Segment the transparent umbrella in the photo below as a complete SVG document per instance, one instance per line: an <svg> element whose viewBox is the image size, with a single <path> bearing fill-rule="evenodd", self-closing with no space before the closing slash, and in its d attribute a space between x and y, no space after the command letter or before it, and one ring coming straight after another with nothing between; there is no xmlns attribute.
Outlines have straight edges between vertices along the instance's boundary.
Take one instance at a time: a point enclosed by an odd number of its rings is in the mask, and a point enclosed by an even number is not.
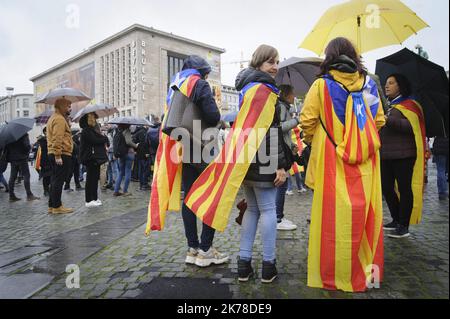
<svg viewBox="0 0 450 319"><path fill-rule="evenodd" d="M73 118L74 123L75 122L79 122L80 119L85 115L91 113L96 113L99 118L102 118L110 116L115 114L119 111L114 107L110 105L104 104L96 104L94 105L89 105L80 110Z"/></svg>
<svg viewBox="0 0 450 319"><path fill-rule="evenodd" d="M51 105L54 105L58 99L64 99L68 100L73 103L85 101L89 101L93 98L88 97L85 93L80 90L72 88L59 88L51 90L37 100L35 103L43 103Z"/></svg>

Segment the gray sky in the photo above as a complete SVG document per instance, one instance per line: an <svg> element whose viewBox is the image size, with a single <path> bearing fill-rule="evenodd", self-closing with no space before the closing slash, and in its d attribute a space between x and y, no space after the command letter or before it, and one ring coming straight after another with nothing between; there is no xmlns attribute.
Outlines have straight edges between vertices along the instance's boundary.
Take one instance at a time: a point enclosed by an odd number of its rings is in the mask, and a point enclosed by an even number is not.
<svg viewBox="0 0 450 319"><path fill-rule="evenodd" d="M239 64L227 64L240 59L242 50L246 59L250 57L255 48L262 43L270 44L278 48L282 59L293 56L306 57L315 55L309 51L297 48L329 6L343 2L345 0L228 0L224 1L204 0L130 0L126 1L112 0L40 0L0 0L0 96L5 94L5 86L13 86L17 93L32 92L33 88L29 78L79 53L84 49L136 23L141 24L220 47L228 50L222 57L222 83L233 85L235 77L239 70ZM416 44L420 43L430 55L430 60L443 66L447 70L449 66L449 2L445 0L402 0L431 26L405 42L403 46L413 49ZM392 46L364 54L364 59L370 70L374 72L375 60L400 50L402 46ZM68 14L66 10L70 4L76 4L80 11L80 24L78 28L68 28L66 22Z"/></svg>

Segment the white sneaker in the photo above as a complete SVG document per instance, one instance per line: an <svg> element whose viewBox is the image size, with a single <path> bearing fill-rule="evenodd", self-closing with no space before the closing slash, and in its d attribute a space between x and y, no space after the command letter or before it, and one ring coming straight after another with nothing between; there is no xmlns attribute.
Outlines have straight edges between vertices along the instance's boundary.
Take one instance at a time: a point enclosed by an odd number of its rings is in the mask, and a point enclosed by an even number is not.
<svg viewBox="0 0 450 319"><path fill-rule="evenodd" d="M293 191L286 191L286 195L290 196L294 195Z"/></svg>
<svg viewBox="0 0 450 319"><path fill-rule="evenodd" d="M205 252L201 249L199 249L197 258L196 259L195 264L199 267L207 267L212 265L213 264L218 265L226 263L229 259L229 257L225 254L219 253L215 248L211 247L208 252Z"/></svg>
<svg viewBox="0 0 450 319"><path fill-rule="evenodd" d="M186 264L194 265L196 264L196 260L198 255L198 250L193 248L189 248L185 261Z"/></svg>
<svg viewBox="0 0 450 319"><path fill-rule="evenodd" d="M98 207L100 206L97 201L92 201L90 202L85 204L86 207L89 208L93 208Z"/></svg>
<svg viewBox="0 0 450 319"><path fill-rule="evenodd" d="M290 222L284 219L283 218L282 222L277 224L277 230L284 231L293 231L297 229L297 226L292 223L288 223Z"/></svg>
<svg viewBox="0 0 450 319"><path fill-rule="evenodd" d="M293 222L285 218L283 218L282 221L283 222L287 224L294 225L295 225Z"/></svg>
<svg viewBox="0 0 450 319"><path fill-rule="evenodd" d="M96 202L98 206L102 206L103 205L102 201L98 199L98 200L94 202Z"/></svg>
<svg viewBox="0 0 450 319"><path fill-rule="evenodd" d="M308 191L304 188L303 188L299 190L298 191L299 194L303 194L307 192Z"/></svg>

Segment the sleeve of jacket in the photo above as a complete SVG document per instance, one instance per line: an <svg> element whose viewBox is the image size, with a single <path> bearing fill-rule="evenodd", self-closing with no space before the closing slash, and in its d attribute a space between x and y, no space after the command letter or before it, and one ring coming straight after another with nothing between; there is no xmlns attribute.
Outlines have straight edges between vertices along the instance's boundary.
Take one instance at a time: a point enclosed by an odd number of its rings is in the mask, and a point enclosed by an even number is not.
<svg viewBox="0 0 450 319"><path fill-rule="evenodd" d="M101 135L92 130L88 129L90 130L84 130L83 133L85 141L92 145L101 145L109 143L107 137Z"/></svg>
<svg viewBox="0 0 450 319"><path fill-rule="evenodd" d="M281 125L282 131L284 133L286 133L293 129L299 125L299 121L298 118L293 118L289 120L285 122L284 121Z"/></svg>
<svg viewBox="0 0 450 319"><path fill-rule="evenodd" d="M320 111L322 102L321 97L321 85L322 79L318 79L320 80L315 81L309 91L305 99L302 111L300 115L300 120L301 126L303 130L304 135L304 139L307 144L311 144L317 127L319 124Z"/></svg>
<svg viewBox="0 0 450 319"><path fill-rule="evenodd" d="M52 130L53 133L51 137L51 143L53 147L54 151L54 154L55 158L61 158L62 152L64 135L66 126L66 122L64 118L61 117L52 122L53 129Z"/></svg>
<svg viewBox="0 0 450 319"><path fill-rule="evenodd" d="M413 129L411 124L408 119L407 119L402 115L400 111L394 109L392 112L399 112L393 116L389 116L387 121L386 124L389 128L391 128L399 132L410 134L413 134ZM397 115L399 116L394 116Z"/></svg>
<svg viewBox="0 0 450 319"><path fill-rule="evenodd" d="M193 98L193 102L200 107L203 115L203 118L208 125L212 127L217 125L220 121L221 115L214 98L210 87L208 83L204 80L199 80L197 84Z"/></svg>

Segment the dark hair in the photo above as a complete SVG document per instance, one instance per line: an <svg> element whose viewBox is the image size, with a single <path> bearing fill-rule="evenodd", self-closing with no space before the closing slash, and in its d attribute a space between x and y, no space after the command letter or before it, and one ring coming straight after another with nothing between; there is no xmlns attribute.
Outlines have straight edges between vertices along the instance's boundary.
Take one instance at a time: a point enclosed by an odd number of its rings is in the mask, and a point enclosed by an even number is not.
<svg viewBox="0 0 450 319"><path fill-rule="evenodd" d="M410 81L404 75L397 73L396 73L389 75L386 79L386 83L388 79L392 77L395 78L400 90L400 94L404 97L408 97L411 95L412 91Z"/></svg>
<svg viewBox="0 0 450 319"><path fill-rule="evenodd" d="M330 41L328 45L325 50L325 54L326 56L324 62L320 65L321 71L319 75L322 76L326 74L330 71L330 65L339 57L343 55L347 56L349 58L355 62L358 72L361 74L367 75L367 70L363 64L360 56L351 41L346 38L342 37L338 37Z"/></svg>
<svg viewBox="0 0 450 319"><path fill-rule="evenodd" d="M279 86L280 92L280 96L281 100L286 101L289 95L294 93L294 88L290 85L284 85L284 84Z"/></svg>

